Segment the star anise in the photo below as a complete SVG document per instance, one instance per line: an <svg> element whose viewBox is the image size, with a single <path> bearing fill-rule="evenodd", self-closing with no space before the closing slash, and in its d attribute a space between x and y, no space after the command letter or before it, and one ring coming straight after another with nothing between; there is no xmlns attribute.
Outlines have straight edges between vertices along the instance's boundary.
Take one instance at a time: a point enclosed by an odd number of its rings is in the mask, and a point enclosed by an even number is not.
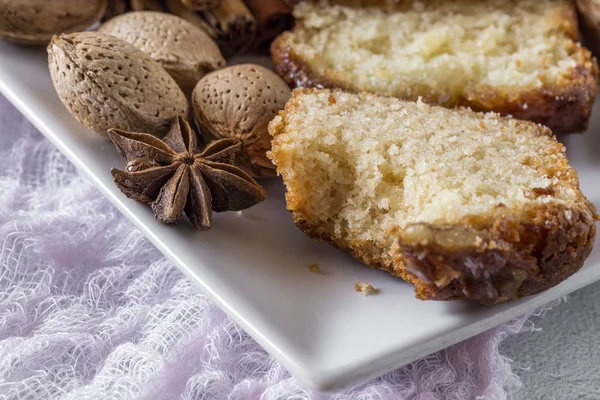
<svg viewBox="0 0 600 400"><path fill-rule="evenodd" d="M115 184L128 197L142 203L151 204L156 220L165 223L176 223L184 211L194 227L199 230L210 229L212 212L235 211L245 209L265 200L266 194L262 187L244 171L234 165L244 151L242 142L238 139L225 139L214 141L199 152L196 151L197 137L185 120L180 117L173 120L168 134L161 140L154 136L144 133L127 132L111 128L108 133L117 150L127 163L125 172L114 167L111 171Z"/></svg>

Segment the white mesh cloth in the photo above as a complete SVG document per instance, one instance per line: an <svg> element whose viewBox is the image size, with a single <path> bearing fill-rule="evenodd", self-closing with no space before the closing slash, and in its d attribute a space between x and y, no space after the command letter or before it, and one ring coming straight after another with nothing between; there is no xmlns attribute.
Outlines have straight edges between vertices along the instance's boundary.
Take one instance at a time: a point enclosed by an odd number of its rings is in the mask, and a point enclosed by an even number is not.
<svg viewBox="0 0 600 400"><path fill-rule="evenodd" d="M518 386L518 379L512 374L509 361L499 354L498 345L505 337L532 327L525 319L505 325L388 374L350 391L334 394L321 394L306 390L209 300L168 261L46 140L4 99L0 97L0 264L0 399L386 399L505 399L506 390Z"/></svg>

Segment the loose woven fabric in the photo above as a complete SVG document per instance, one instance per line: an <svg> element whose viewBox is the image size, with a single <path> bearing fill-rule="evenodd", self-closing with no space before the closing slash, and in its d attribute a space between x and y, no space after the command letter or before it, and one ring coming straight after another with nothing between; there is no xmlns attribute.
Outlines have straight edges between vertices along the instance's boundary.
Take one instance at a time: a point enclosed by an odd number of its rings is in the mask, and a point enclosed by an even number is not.
<svg viewBox="0 0 600 400"><path fill-rule="evenodd" d="M326 395L307 390L238 327L188 280L148 241L46 140L5 100L5 99L0 97L0 301L0 399L404 399L504 399L508 390L519 385L518 379L511 371L510 362L499 353L498 345L508 335L533 328L525 318L497 328L404 367L347 392Z"/></svg>

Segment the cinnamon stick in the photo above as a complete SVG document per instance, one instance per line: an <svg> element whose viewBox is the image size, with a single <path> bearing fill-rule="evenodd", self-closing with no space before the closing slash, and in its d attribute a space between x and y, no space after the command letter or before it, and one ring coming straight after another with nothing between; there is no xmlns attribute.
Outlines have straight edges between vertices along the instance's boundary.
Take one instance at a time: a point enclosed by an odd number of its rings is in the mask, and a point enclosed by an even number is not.
<svg viewBox="0 0 600 400"><path fill-rule="evenodd" d="M164 0L165 6L168 12L181 18L197 26L203 30L214 40L215 40L218 34L214 28L208 25L205 19L200 15L192 10L188 8L183 4L181 0Z"/></svg>
<svg viewBox="0 0 600 400"><path fill-rule="evenodd" d="M221 1L222 0L181 0L182 3L188 8L192 10L198 11L202 11L208 9L214 8L214 7L218 6Z"/></svg>
<svg viewBox="0 0 600 400"><path fill-rule="evenodd" d="M207 24L215 29L217 33L215 40L221 49L223 55L227 58L244 50L252 44L256 35L256 19L242 0L223 0L220 5L213 9L200 12L200 15L206 20Z"/></svg>
<svg viewBox="0 0 600 400"><path fill-rule="evenodd" d="M164 8L161 4L159 0L130 0L130 6L133 11L156 11L163 12Z"/></svg>
<svg viewBox="0 0 600 400"><path fill-rule="evenodd" d="M111 19L126 12L128 6L126 0L108 0L106 10L104 15L102 19L103 22Z"/></svg>
<svg viewBox="0 0 600 400"><path fill-rule="evenodd" d="M284 31L289 29L293 26L292 8L288 6L284 0L245 0L246 4L255 17L257 22L257 35L252 48L258 51L268 51L271 41Z"/></svg>
<svg viewBox="0 0 600 400"><path fill-rule="evenodd" d="M242 51L248 47L253 43L256 33L256 19L242 0L222 0L219 6L212 9L203 11L196 13L184 6L180 0L166 0L167 11L198 26L207 32L218 45L224 57L228 58Z"/></svg>

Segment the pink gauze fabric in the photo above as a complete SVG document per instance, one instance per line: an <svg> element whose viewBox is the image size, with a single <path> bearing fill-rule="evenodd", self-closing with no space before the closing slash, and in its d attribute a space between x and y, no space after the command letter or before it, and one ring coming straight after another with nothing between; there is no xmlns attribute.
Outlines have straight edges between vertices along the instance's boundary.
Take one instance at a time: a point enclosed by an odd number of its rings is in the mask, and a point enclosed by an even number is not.
<svg viewBox="0 0 600 400"><path fill-rule="evenodd" d="M524 317L394 371L351 390L334 394L316 393L305 388L237 326L189 281L126 219L31 125L4 98L0 98L0 268L0 399L373 399L505 399L508 391L519 386L519 380L511 371L510 361L499 353L498 345L506 336L533 329L532 324Z"/></svg>

